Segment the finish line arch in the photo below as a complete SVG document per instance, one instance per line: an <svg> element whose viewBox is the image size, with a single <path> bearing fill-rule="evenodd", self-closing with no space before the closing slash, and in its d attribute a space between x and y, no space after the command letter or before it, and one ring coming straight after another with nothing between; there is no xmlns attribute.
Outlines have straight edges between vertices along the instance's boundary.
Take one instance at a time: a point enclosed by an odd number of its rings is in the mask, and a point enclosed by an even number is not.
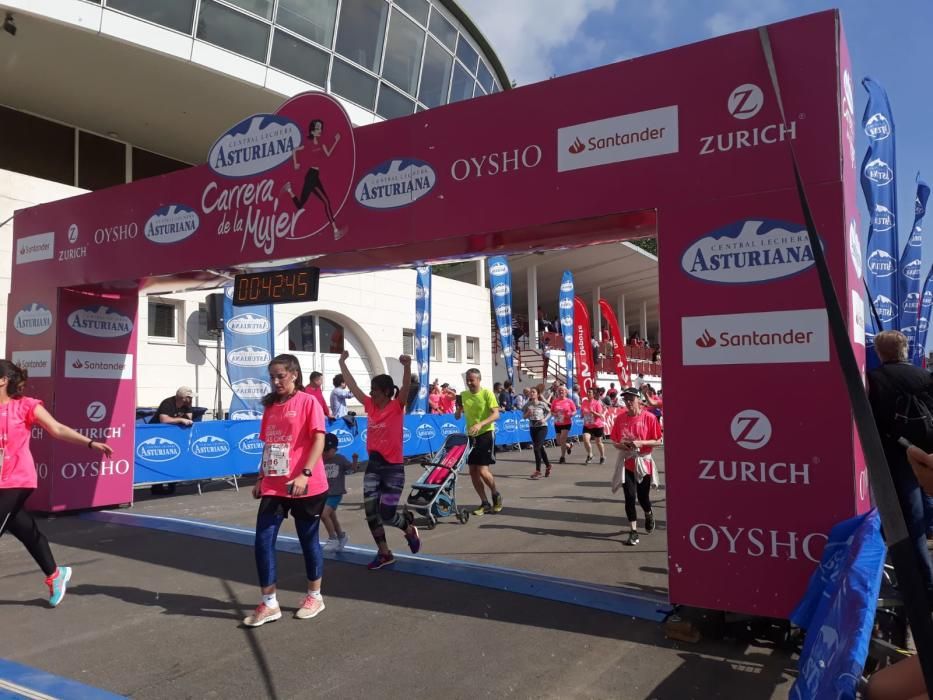
<svg viewBox="0 0 933 700"><path fill-rule="evenodd" d="M8 335L12 358L30 367L34 390L68 425L88 426L90 402L104 403L109 424L125 426L112 442L121 456L133 453L137 292L158 278L292 259L310 259L328 273L569 246L659 234L667 438L671 602L785 618L801 595L831 525L869 507L865 473L838 369L793 179L788 141L795 147L837 292L848 310L851 338L859 357L864 357L851 69L838 13L829 11L767 27L788 122L782 125L758 31L747 31L354 130L338 102L324 94L308 93L287 100L275 115L249 116L218 139L206 165L17 212L14 224L14 259ZM36 510L62 511L124 503L132 500L132 475L118 465L93 462L85 449L40 439L33 442L43 478L31 504ZM86 334L67 320L87 306L130 322L131 331ZM14 324L16 309L47 309L52 326L40 334L21 334ZM790 386L824 396L819 421L803 411ZM727 378L740 392L721 391Z"/></svg>

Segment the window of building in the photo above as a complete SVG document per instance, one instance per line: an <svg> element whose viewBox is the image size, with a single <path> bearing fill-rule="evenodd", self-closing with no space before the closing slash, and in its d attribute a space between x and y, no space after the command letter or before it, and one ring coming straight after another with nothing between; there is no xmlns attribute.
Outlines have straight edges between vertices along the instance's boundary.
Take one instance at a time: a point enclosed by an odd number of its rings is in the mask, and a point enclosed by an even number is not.
<svg viewBox="0 0 933 700"><path fill-rule="evenodd" d="M440 40L451 51L455 50L457 38L457 31L453 24L442 15L436 6L432 6L429 28L432 34Z"/></svg>
<svg viewBox="0 0 933 700"><path fill-rule="evenodd" d="M331 90L365 108L374 110L377 82L375 78L351 66L345 62L335 58L331 74Z"/></svg>
<svg viewBox="0 0 933 700"><path fill-rule="evenodd" d="M414 330L406 329L402 332L403 338L402 337L403 344L402 353L409 356L414 357L415 353L414 340Z"/></svg>
<svg viewBox="0 0 933 700"><path fill-rule="evenodd" d="M149 0L108 0L107 7L125 12L140 18L183 33L191 35L195 9L195 0L160 0L156 2Z"/></svg>
<svg viewBox="0 0 933 700"><path fill-rule="evenodd" d="M270 30L269 25L211 0L202 0L197 25L197 38L260 62L266 61Z"/></svg>
<svg viewBox="0 0 933 700"><path fill-rule="evenodd" d="M478 363L480 354L479 347L479 339L475 337L466 337L466 361L470 363Z"/></svg>
<svg viewBox="0 0 933 700"><path fill-rule="evenodd" d="M178 340L178 322L180 302L158 299L150 299L148 303L148 335L152 338L156 338L164 340Z"/></svg>
<svg viewBox="0 0 933 700"><path fill-rule="evenodd" d="M323 317L319 317L319 332L321 352L336 354L342 353L345 347L344 328L340 325L329 319Z"/></svg>
<svg viewBox="0 0 933 700"><path fill-rule="evenodd" d="M420 101L428 107L437 107L447 103L448 92L452 60L452 56L448 53L433 39L429 39L426 46L420 87L418 96Z"/></svg>
<svg viewBox="0 0 933 700"><path fill-rule="evenodd" d="M409 115L414 113L415 103L383 82L380 89L377 111L379 115L387 119L391 119Z"/></svg>
<svg viewBox="0 0 933 700"><path fill-rule="evenodd" d="M73 186L75 182L75 132L73 128L59 124L16 110L0 107L0 168Z"/></svg>
<svg viewBox="0 0 933 700"><path fill-rule="evenodd" d="M474 87L474 80L467 72L459 62L455 62L450 96L450 103L472 98Z"/></svg>
<svg viewBox="0 0 933 700"><path fill-rule="evenodd" d="M486 93L490 93L494 86L495 82L491 72L484 61L481 60L477 74L477 78Z"/></svg>
<svg viewBox="0 0 933 700"><path fill-rule="evenodd" d="M314 316L310 315L306 315L296 318L288 324L287 330L288 334L288 345L289 351L306 352L315 352L317 347L315 337Z"/></svg>
<svg viewBox="0 0 933 700"><path fill-rule="evenodd" d="M423 25L427 24L429 9L429 5L427 0L395 0L395 4L404 10L417 21Z"/></svg>
<svg viewBox="0 0 933 700"><path fill-rule="evenodd" d="M483 89L481 85L477 82L474 87L474 91L473 95L474 97L478 97L482 96L486 94Z"/></svg>
<svg viewBox="0 0 933 700"><path fill-rule="evenodd" d="M328 48L332 48L337 8L337 0L279 0L276 21L279 25L287 28Z"/></svg>
<svg viewBox="0 0 933 700"><path fill-rule="evenodd" d="M330 54L277 29L276 29L269 64L300 79L325 88Z"/></svg>
<svg viewBox="0 0 933 700"><path fill-rule="evenodd" d="M132 152L132 181L163 175L190 167L188 164L149 151L133 147Z"/></svg>
<svg viewBox="0 0 933 700"><path fill-rule="evenodd" d="M230 4L235 5L245 10L270 21L272 17L273 0L225 0Z"/></svg>
<svg viewBox="0 0 933 700"><path fill-rule="evenodd" d="M378 71L382 56L382 48L385 34L388 5L384 0L342 0L336 44L337 52L371 71Z"/></svg>
<svg viewBox="0 0 933 700"><path fill-rule="evenodd" d="M414 23L397 10L393 10L388 32L382 76L413 96L417 94L418 78L425 39L425 32Z"/></svg>
<svg viewBox="0 0 933 700"><path fill-rule="evenodd" d="M476 50L470 45L465 36L461 34L459 37L457 47L457 58L461 60L470 73L475 73L479 56Z"/></svg>
<svg viewBox="0 0 933 700"><path fill-rule="evenodd" d="M78 149L78 187L90 190L95 190L126 183L126 145L122 143L88 133L80 130Z"/></svg>
<svg viewBox="0 0 933 700"><path fill-rule="evenodd" d="M435 361L439 362L442 360L441 347L441 333L431 333L430 346L431 350L430 357L431 361Z"/></svg>
<svg viewBox="0 0 933 700"><path fill-rule="evenodd" d="M461 344L461 336L457 335L447 334L447 362L460 362Z"/></svg>

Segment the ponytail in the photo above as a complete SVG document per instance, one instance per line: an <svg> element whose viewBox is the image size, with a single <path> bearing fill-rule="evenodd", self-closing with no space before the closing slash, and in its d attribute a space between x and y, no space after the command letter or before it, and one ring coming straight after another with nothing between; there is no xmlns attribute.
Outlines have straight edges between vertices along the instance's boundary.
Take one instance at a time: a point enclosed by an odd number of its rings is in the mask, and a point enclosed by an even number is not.
<svg viewBox="0 0 933 700"><path fill-rule="evenodd" d="M391 400L398 396L399 390L398 386L394 384L390 375L385 374L381 374L373 377L371 381L371 386L376 389L387 395Z"/></svg>
<svg viewBox="0 0 933 700"><path fill-rule="evenodd" d="M22 396L24 392L28 378L28 372L25 368L15 364L7 359L0 359L0 378L8 379L7 392L10 398L18 398Z"/></svg>

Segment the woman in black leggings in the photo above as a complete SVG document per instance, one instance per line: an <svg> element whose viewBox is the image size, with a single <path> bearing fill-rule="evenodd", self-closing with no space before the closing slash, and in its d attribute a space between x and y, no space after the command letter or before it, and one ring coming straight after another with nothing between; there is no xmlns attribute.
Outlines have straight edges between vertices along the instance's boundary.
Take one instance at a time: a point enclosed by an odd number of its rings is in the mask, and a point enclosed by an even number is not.
<svg viewBox="0 0 933 700"><path fill-rule="evenodd" d="M296 171L300 168L296 152L307 149L307 153L304 159L309 162L309 167L306 173L302 190L300 197L295 195L290 182L286 181L282 190L289 195L297 210L303 209L307 201L312 194L322 203L329 223L333 231L334 239L339 240L344 233L338 228L330 200L324 188L320 175L320 169L326 159L330 157L340 140L340 133L335 133L332 146L328 147L321 139L324 127L323 122L319 119L312 119L309 124L308 135L308 141L305 145L299 146L292 154L293 166Z"/></svg>
<svg viewBox="0 0 933 700"><path fill-rule="evenodd" d="M530 388L529 393L529 399L524 408L523 415L530 423L530 430L536 467L530 478L535 479L541 478L541 469L542 461L546 466L545 476L549 476L551 471L551 464L544 447L548 426L548 420L550 416L550 409L548 403L540 398L536 388Z"/></svg>
<svg viewBox="0 0 933 700"><path fill-rule="evenodd" d="M27 500L37 487L37 472L29 446L33 426L39 425L52 437L96 450L107 456L112 455L112 448L104 443L91 440L72 429L57 422L43 406L41 400L24 396L27 372L6 359L0 359L0 537L8 531L22 543L46 576L50 604L53 608L61 602L72 574L71 567L57 566L46 538L39 530L34 517L23 508Z"/></svg>

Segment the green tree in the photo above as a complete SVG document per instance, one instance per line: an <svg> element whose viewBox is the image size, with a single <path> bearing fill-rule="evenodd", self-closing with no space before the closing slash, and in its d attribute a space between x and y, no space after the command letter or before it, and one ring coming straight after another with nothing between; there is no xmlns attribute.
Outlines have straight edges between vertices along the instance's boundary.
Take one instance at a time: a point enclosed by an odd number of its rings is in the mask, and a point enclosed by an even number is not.
<svg viewBox="0 0 933 700"><path fill-rule="evenodd" d="M658 253L657 248L657 240L654 236L650 238L644 238L630 241L635 245L643 249L647 252L657 257Z"/></svg>

